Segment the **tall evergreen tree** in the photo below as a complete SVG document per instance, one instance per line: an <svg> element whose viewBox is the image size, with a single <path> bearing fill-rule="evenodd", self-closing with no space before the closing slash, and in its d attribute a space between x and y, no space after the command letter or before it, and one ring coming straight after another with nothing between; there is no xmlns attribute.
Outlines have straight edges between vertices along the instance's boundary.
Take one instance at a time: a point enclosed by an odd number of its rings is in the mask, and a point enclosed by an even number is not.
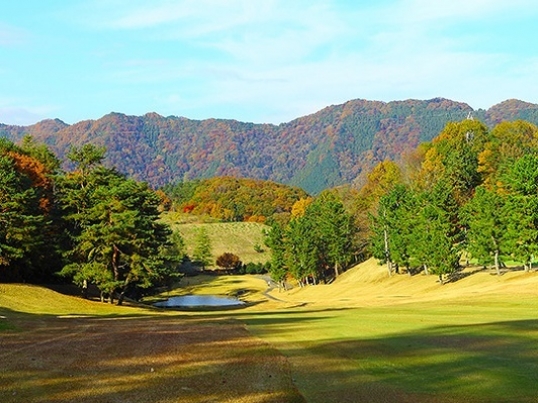
<svg viewBox="0 0 538 403"><path fill-rule="evenodd" d="M159 197L146 184L127 179L116 171L102 166L95 161L90 164L84 162L81 167L71 174L67 175L61 183L60 190L72 241L71 247L66 254L67 263L60 274L73 278L74 283L82 286L87 283L95 283L103 294L108 294L112 300L115 294L119 295L118 303L122 302L126 293L133 293L137 290L147 288L173 274L173 268L162 249L170 245L171 229L159 221ZM85 149L72 151L77 158L74 162L86 161L85 152L93 162L93 156L98 155L90 146Z"/></svg>
<svg viewBox="0 0 538 403"><path fill-rule="evenodd" d="M200 264L204 268L212 264L212 250L211 241L205 227L200 227L196 236L195 241L195 248L193 253L193 257L194 261Z"/></svg>
<svg viewBox="0 0 538 403"><path fill-rule="evenodd" d="M483 264L493 263L498 275L500 273L500 262L501 254L507 250L507 239L508 231L506 217L506 196L500 194L493 190L489 190L482 186L476 189L475 194L472 200L466 205L464 213L468 227L467 238L467 249L469 253Z"/></svg>
<svg viewBox="0 0 538 403"><path fill-rule="evenodd" d="M395 186L390 192L382 197L379 201L378 210L376 215L372 217L372 223L373 227L371 241L373 256L379 260L381 264L387 264L389 276L392 274L395 268L401 265L409 268L410 251L409 250L410 246L409 238L411 235L411 218L413 213L410 209L411 204L411 196L410 192L406 186L401 184Z"/></svg>
<svg viewBox="0 0 538 403"><path fill-rule="evenodd" d="M284 231L279 223L275 222L272 226L265 239L265 243L271 249L271 258L269 271L272 279L279 285L279 290L285 286L285 282L288 270L287 269L285 260L286 252L286 247L284 237Z"/></svg>
<svg viewBox="0 0 538 403"><path fill-rule="evenodd" d="M416 226L414 230L413 255L426 267L428 271L439 276L439 282L444 283L444 276L452 273L458 268L464 239L464 234L459 215L459 208L451 187L444 180L437 182L431 191L422 193L419 199L419 210L417 214Z"/></svg>
<svg viewBox="0 0 538 403"><path fill-rule="evenodd" d="M39 202L35 189L31 185L30 180L15 169L13 159L5 155L0 155L0 278L6 280L19 281L31 279L31 255L43 244L44 240L41 235L44 222L44 218L38 208Z"/></svg>
<svg viewBox="0 0 538 403"><path fill-rule="evenodd" d="M48 166L40 160L38 153L32 156L30 152L4 139L0 139L0 278L13 281L26 281L30 282L50 280L59 263L59 253L56 247L58 231L55 213L55 203L53 195L52 176L55 165ZM49 155L50 151L44 146L39 148L43 154Z"/></svg>
<svg viewBox="0 0 538 403"><path fill-rule="evenodd" d="M285 261L290 273L299 283L302 286L308 283L310 278L316 284L319 277L320 261L320 256L314 221L307 215L291 220L286 229L286 250Z"/></svg>
<svg viewBox="0 0 538 403"><path fill-rule="evenodd" d="M343 204L333 192L323 192L313 203L308 206L304 215L314 222L313 229L317 239L322 260L328 265L333 266L335 276L339 275L341 270L347 266L351 260L353 255L352 247L355 230L353 223L353 217L345 209Z"/></svg>
<svg viewBox="0 0 538 403"><path fill-rule="evenodd" d="M515 259L523 261L526 270L529 270L535 256L538 255L538 156L536 152L528 154L520 158L505 168L505 174L501 177L506 191L507 191L505 214L507 222L507 233L506 233L512 254Z"/></svg>

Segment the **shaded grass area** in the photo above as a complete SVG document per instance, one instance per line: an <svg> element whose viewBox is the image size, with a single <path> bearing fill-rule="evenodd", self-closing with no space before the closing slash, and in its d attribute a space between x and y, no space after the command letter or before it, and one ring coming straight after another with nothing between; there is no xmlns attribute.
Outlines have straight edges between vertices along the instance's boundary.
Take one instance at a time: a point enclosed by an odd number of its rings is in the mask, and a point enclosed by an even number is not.
<svg viewBox="0 0 538 403"><path fill-rule="evenodd" d="M296 384L310 403L331 401L346 402L535 402L538 377L538 332L537 303L533 300L515 302L509 300L501 301L492 299L491 304L466 301L428 306L415 304L393 307L306 311L294 311L284 316L280 313L244 318L250 330L282 351L290 360Z"/></svg>
<svg viewBox="0 0 538 403"><path fill-rule="evenodd" d="M241 323L231 319L172 316L131 316L105 315L90 317L71 315L60 316L27 314L0 308L0 313L5 316L17 327L18 331L3 331L0 335L0 401L4 403L13 402L257 402L305 402L292 383L287 360L271 346L250 335Z"/></svg>

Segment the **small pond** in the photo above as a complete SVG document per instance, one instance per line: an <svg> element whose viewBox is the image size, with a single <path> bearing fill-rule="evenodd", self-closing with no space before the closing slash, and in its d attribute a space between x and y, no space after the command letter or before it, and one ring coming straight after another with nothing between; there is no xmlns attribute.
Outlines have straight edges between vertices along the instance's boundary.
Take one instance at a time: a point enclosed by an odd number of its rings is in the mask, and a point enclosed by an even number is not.
<svg viewBox="0 0 538 403"><path fill-rule="evenodd" d="M238 307L246 303L235 298L210 295L187 295L185 296L181 296L171 297L165 301L156 302L152 305L159 307L170 308L196 308L215 307L219 308L234 307Z"/></svg>

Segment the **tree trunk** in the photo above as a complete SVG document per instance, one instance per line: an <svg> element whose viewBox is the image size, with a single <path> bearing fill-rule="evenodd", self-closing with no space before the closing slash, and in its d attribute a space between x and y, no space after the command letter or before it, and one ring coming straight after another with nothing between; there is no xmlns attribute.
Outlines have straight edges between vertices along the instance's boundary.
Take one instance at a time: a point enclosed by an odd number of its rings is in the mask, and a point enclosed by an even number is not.
<svg viewBox="0 0 538 403"><path fill-rule="evenodd" d="M118 263L120 252L116 245L113 245L112 265L113 270L114 278L115 281L119 281L119 276L120 278L119 272L119 268Z"/></svg>
<svg viewBox="0 0 538 403"><path fill-rule="evenodd" d="M425 275L429 275L429 271L427 265L425 264L423 264L423 267Z"/></svg>
<svg viewBox="0 0 538 403"><path fill-rule="evenodd" d="M499 252L496 248L494 256L494 260L495 268L498 276L499 274L499 277L501 273L500 272L499 254Z"/></svg>
<svg viewBox="0 0 538 403"><path fill-rule="evenodd" d="M334 269L335 273L335 277L338 277L340 273L339 272L338 262L335 262Z"/></svg>
<svg viewBox="0 0 538 403"><path fill-rule="evenodd" d="M387 267L389 276L390 278L392 275L392 263L390 259L390 256L388 242L388 234L386 229L384 229L384 238L385 254L385 258L387 263Z"/></svg>
<svg viewBox="0 0 538 403"><path fill-rule="evenodd" d="M125 291L123 291L119 294L118 298L117 305L121 306L123 303L125 295Z"/></svg>
<svg viewBox="0 0 538 403"><path fill-rule="evenodd" d="M86 299L88 298L88 285L87 280L83 280L82 291L82 297Z"/></svg>

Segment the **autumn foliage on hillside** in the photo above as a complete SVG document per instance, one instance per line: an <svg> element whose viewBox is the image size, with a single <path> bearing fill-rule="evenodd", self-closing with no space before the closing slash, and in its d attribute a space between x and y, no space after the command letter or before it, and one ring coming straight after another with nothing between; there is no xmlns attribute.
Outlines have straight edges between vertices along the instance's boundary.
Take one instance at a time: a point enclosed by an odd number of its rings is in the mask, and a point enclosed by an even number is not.
<svg viewBox="0 0 538 403"><path fill-rule="evenodd" d="M289 215L294 205L298 200L306 198L307 194L301 189L280 184L274 182L250 179L240 179L229 176L183 182L165 187L165 192L172 201L172 205L174 210L195 215L204 215L224 221L239 221L264 222L269 218L273 218L278 215Z"/></svg>
<svg viewBox="0 0 538 403"><path fill-rule="evenodd" d="M164 117L152 112L142 116L129 116L119 113L111 113L97 120L88 120L69 125L57 120L47 120L28 127L0 125L0 136L18 142L26 132L39 141L48 144L63 161L70 146L81 146L88 143L107 147L105 165L114 167L131 178L148 182L154 189L170 183L221 176L268 180L300 187L313 195L337 185L356 182L358 187L366 173L377 164L387 159L396 161L402 159L423 142L431 141L448 123L460 121L470 114L491 128L501 121L522 119L538 124L538 106L515 100L506 101L487 110L473 110L469 105L440 98L425 101L413 100L386 102L355 100L325 108L315 113L279 125L246 123L233 120L211 119L200 121L174 116Z"/></svg>

